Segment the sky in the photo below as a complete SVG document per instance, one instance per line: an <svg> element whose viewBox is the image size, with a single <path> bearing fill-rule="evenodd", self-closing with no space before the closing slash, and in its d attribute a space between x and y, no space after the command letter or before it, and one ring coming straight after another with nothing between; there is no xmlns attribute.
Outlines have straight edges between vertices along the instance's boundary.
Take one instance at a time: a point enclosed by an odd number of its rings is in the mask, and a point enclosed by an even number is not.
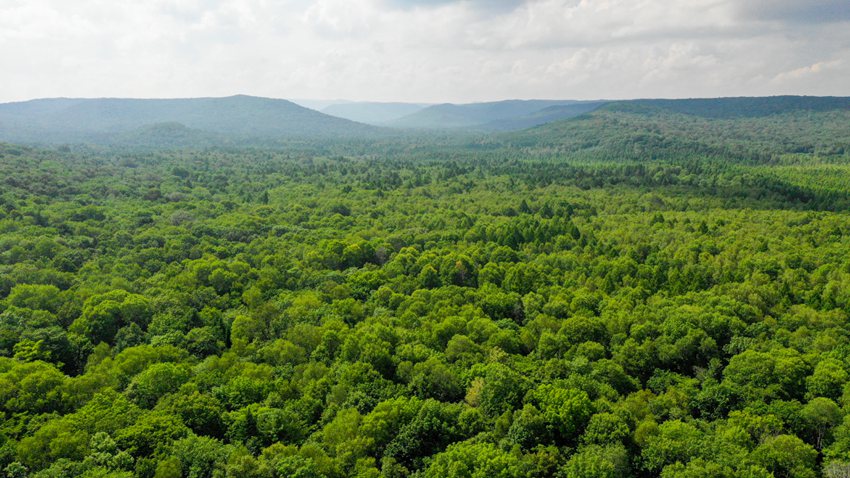
<svg viewBox="0 0 850 478"><path fill-rule="evenodd" d="M190 97L246 94L279 98L346 99L363 101L468 102L513 98L604 99L664 97L760 96L782 94L833 95L850 96L850 0L273 0L0 0L0 103L46 97Z"/></svg>

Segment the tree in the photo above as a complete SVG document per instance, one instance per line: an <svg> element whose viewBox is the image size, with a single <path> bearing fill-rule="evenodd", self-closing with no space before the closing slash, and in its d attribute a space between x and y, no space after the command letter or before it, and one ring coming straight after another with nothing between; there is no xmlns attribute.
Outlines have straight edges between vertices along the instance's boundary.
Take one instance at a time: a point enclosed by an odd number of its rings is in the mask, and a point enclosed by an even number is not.
<svg viewBox="0 0 850 478"><path fill-rule="evenodd" d="M493 363L481 369L483 382L478 400L479 407L488 416L495 417L506 411L519 407L529 386L528 380L518 373L503 364Z"/></svg>
<svg viewBox="0 0 850 478"><path fill-rule="evenodd" d="M459 400L464 396L464 391L462 383L455 371L435 357L432 357L425 361L415 365L413 369L413 375L410 381L410 389L420 398L433 398L442 401L450 402Z"/></svg>
<svg viewBox="0 0 850 478"><path fill-rule="evenodd" d="M396 436L387 445L383 456L393 459L404 466L417 468L421 466L423 459L442 450L449 444L464 438L464 430L460 427L459 420L461 406L455 405L446 405L430 399L423 402L415 417L401 428Z"/></svg>
<svg viewBox="0 0 850 478"><path fill-rule="evenodd" d="M161 397L168 393L174 392L189 379L190 374L186 367L172 363L165 362L152 365L133 378L127 388L126 393L135 403L144 408L152 408Z"/></svg>
<svg viewBox="0 0 850 478"><path fill-rule="evenodd" d="M182 476L192 478L212 478L223 472L230 451L229 447L216 440L211 438L194 436L190 435L185 438L175 441L171 447L171 455L181 463Z"/></svg>
<svg viewBox="0 0 850 478"><path fill-rule="evenodd" d="M678 420L665 422L658 426L657 433L648 437L641 453L643 465L649 471L658 473L666 466L677 462L686 463L691 459L697 457L701 451L703 435L694 425Z"/></svg>
<svg viewBox="0 0 850 478"><path fill-rule="evenodd" d="M171 414L159 411L154 411L142 414L135 423L122 429L115 433L116 441L129 453L137 457L144 457L153 455L156 451L164 449L167 445L178 439L185 437L189 432L185 425L178 418Z"/></svg>
<svg viewBox="0 0 850 478"><path fill-rule="evenodd" d="M817 451L797 437L790 435L779 435L767 439L753 451L752 457L755 462L763 466L776 476L799 477L817 476L815 470L817 455Z"/></svg>
<svg viewBox="0 0 850 478"><path fill-rule="evenodd" d="M24 363L16 363L0 374L0 409L13 413L25 412L38 413L48 413L52 411L62 411L66 409L67 397L65 387L66 377L53 366L41 361Z"/></svg>
<svg viewBox="0 0 850 478"><path fill-rule="evenodd" d="M533 405L527 404L520 410L516 411L513 415L513 420L508 431L507 436L510 441L524 449L531 449L540 444L545 444L552 443L554 439L553 431L543 414Z"/></svg>
<svg viewBox="0 0 850 478"><path fill-rule="evenodd" d="M843 415L837 404L828 398L819 397L811 400L800 410L800 417L802 422L803 428L807 434L808 442L814 446L817 450L821 450L829 437L833 428L841 423Z"/></svg>
<svg viewBox="0 0 850 478"><path fill-rule="evenodd" d="M584 391L568 388L562 388L554 385L544 384L529 392L526 401L537 407L540 411L557 444L575 443L587 424L593 412L593 405L588 396Z"/></svg>
<svg viewBox="0 0 850 478"><path fill-rule="evenodd" d="M586 429L582 437L583 442L589 444L597 444L601 445L622 442L628 438L630 434L630 430L628 425L625 420L618 415L611 413L604 412L595 414L591 416Z"/></svg>
<svg viewBox="0 0 850 478"><path fill-rule="evenodd" d="M36 284L18 284L13 287L6 300L9 305L24 308L47 311L56 314L64 302L60 289L54 285Z"/></svg>
<svg viewBox="0 0 850 478"><path fill-rule="evenodd" d="M529 476L530 468L528 464L524 462L522 456L517 453L506 452L489 443L477 443L462 442L451 446L444 452L436 455L423 474L427 478L485 478L489 477L506 478L517 478Z"/></svg>
<svg viewBox="0 0 850 478"><path fill-rule="evenodd" d="M93 296L86 301L83 307L82 315L71 325L70 330L86 336L94 343L105 342L113 345L115 336L122 327L135 323L144 330L147 326L152 316L152 312L149 301L145 297L122 290L115 290L107 293Z"/></svg>
<svg viewBox="0 0 850 478"><path fill-rule="evenodd" d="M837 400L841 395L843 385L847 382L850 377L840 361L832 358L827 358L817 363L812 374L806 378L807 394L807 398L822 397Z"/></svg>
<svg viewBox="0 0 850 478"><path fill-rule="evenodd" d="M628 477L630 473L628 459L628 453L621 443L610 445L590 445L580 448L569 460L560 471L565 478L611 478Z"/></svg>

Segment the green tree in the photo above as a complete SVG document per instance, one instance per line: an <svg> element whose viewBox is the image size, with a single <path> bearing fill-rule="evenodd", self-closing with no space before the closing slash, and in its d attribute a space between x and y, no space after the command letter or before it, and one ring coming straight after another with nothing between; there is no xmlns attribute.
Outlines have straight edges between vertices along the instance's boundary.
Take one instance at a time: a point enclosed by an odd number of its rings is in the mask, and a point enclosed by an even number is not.
<svg viewBox="0 0 850 478"><path fill-rule="evenodd" d="M817 451L797 437L790 435L779 435L767 439L753 451L752 458L757 464L761 465L776 476L799 477L814 477L818 475L815 470L817 455Z"/></svg>
<svg viewBox="0 0 850 478"><path fill-rule="evenodd" d="M152 365L134 377L128 386L126 392L129 397L140 406L146 408L152 408L161 397L168 393L174 392L189 379L190 374L186 367L177 364L165 362Z"/></svg>
<svg viewBox="0 0 850 478"><path fill-rule="evenodd" d="M567 478L613 478L630 476L628 453L622 445L590 445L580 448L561 469L561 474Z"/></svg>

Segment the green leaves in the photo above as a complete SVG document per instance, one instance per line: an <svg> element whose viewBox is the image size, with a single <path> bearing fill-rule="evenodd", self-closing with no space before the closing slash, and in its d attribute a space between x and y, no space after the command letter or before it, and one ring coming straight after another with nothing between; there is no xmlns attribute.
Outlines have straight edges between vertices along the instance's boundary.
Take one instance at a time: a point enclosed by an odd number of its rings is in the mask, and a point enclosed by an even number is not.
<svg viewBox="0 0 850 478"><path fill-rule="evenodd" d="M65 411L68 406L68 400L66 387L67 377L53 366L44 362L36 361L27 363L13 362L9 369L0 374L0 408L8 413L28 412L33 413L48 413L54 411ZM30 351L20 350L25 353Z"/></svg>
<svg viewBox="0 0 850 478"><path fill-rule="evenodd" d="M86 336L95 344L102 342L112 344L120 328L133 324L145 329L150 321L152 314L150 302L145 297L122 290L115 290L107 293L96 295L88 299L84 305L81 317L72 324L69 330Z"/></svg>
<svg viewBox="0 0 850 478"><path fill-rule="evenodd" d="M591 445L580 448L578 452L573 455L560 472L567 478L615 478L629 476L628 452L622 445L616 444L611 445Z"/></svg>
<svg viewBox="0 0 850 478"><path fill-rule="evenodd" d="M544 384L529 392L526 402L536 406L540 411L542 417L551 433L556 444L564 444L575 443L583 432L594 410L589 397L584 391L568 388L562 388L554 385Z"/></svg>
<svg viewBox="0 0 850 478"><path fill-rule="evenodd" d="M815 470L817 451L809 445L805 444L800 438L789 435L781 435L767 439L753 451L753 460L777 476L813 477L817 476Z"/></svg>
<svg viewBox="0 0 850 478"><path fill-rule="evenodd" d="M178 390L180 386L190 378L188 367L168 362L151 365L132 379L125 392L135 403L144 408L152 408L161 397Z"/></svg>
<svg viewBox="0 0 850 478"><path fill-rule="evenodd" d="M487 142L472 150L422 139L397 150L373 144L339 158L331 145L320 158L301 151L105 153L77 149L59 153L25 148L0 160L0 233L0 471L27 476L291 477L537 476L694 478L699 477L839 476L850 462L848 293L850 235L846 215L850 170L840 156L770 156L784 148L750 147L722 144L735 127L791 128L798 143L812 118L769 118L717 123L610 112L580 121L606 128L550 138L559 150L505 150ZM764 131L742 132L764 140Z"/></svg>
<svg viewBox="0 0 850 478"><path fill-rule="evenodd" d="M461 442L450 447L444 452L436 455L433 461L426 469L423 476L427 478L486 478L490 477L499 478L517 478L529 476L533 471L531 464L524 461L521 454L502 450L490 443L479 443Z"/></svg>

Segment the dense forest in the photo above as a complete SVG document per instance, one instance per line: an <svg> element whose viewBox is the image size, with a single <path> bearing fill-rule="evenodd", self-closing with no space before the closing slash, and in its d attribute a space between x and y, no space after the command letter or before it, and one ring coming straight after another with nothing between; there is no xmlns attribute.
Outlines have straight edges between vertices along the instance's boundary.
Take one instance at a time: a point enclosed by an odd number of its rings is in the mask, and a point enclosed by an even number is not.
<svg viewBox="0 0 850 478"><path fill-rule="evenodd" d="M739 101L725 105L614 103L578 117L519 132L490 135L426 136L329 143L308 139L291 148L140 148L72 144L36 147L0 143L0 477L493 478L500 477L827 478L850 477L850 111L844 106L807 108Z"/></svg>

